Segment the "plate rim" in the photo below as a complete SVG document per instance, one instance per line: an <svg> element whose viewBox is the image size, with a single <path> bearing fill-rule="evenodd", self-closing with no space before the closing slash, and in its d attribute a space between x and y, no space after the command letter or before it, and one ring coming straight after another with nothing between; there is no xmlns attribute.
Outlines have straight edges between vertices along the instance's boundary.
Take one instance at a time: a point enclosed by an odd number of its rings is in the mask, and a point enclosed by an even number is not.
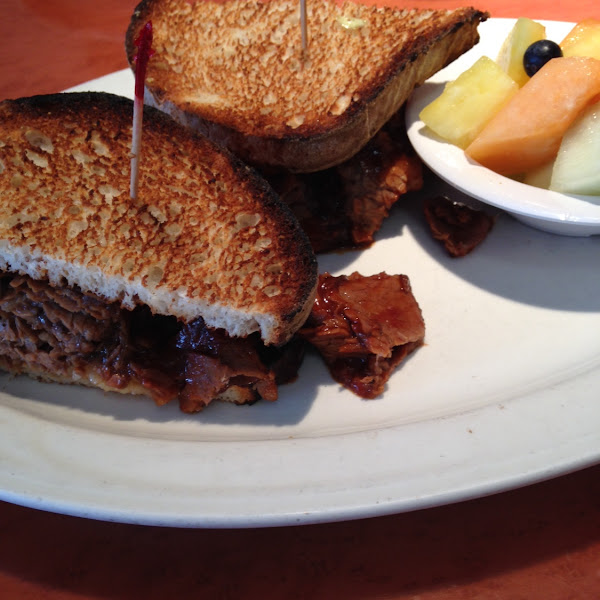
<svg viewBox="0 0 600 600"><path fill-rule="evenodd" d="M3 458L0 462L0 500L47 511L92 519L144 525L184 527L237 528L283 526L341 521L395 514L468 500L532 484L598 464L600 460L600 412L590 397L565 401L565 395L581 385L596 385L600 379L599 367L594 367L547 389L540 389L502 404L493 404L459 414L381 429L326 437L235 443L152 441L77 428L63 425L43 427L39 431L63 462L69 455L72 471L50 484L42 478L30 486L12 471L13 485L7 485L7 471L3 468L8 446L23 439L12 431L0 440ZM270 510L230 510L232 505L240 509L239 491L246 500L254 494L254 505L269 487L240 486L238 481L225 482L209 503L213 508L206 511L206 497L199 482L192 485L184 481L190 465L209 448L209 460L227 461L241 451L245 455L238 468L250 470L239 478L246 482L258 457L263 457L265 444L278 447L263 468L269 471L277 466L281 457L298 461L307 453L313 457L322 454L331 463L350 466L369 445L374 458L395 454L401 457L418 449L421 461L437 461L438 471L414 486L415 466L401 463L392 477L388 471L369 474L367 479L351 490L344 488L344 481L312 480L314 474L324 471L313 464L304 464L296 486L286 484L282 504L274 496L265 501ZM95 473L88 473L89 456L73 456L65 441L74 439L97 451L107 444L123 453L125 465L120 471L129 472L135 464L144 472L138 482L142 487L114 502L114 493L121 491L123 482L113 477L113 466L105 465ZM505 449L505 441L492 434L498 428L522 428L524 415L530 417L537 413L542 400L547 413L529 421L529 442L517 441L520 451L519 466L512 455L499 460ZM566 427L559 431L546 448L539 445L539 437L547 435L558 412L564 420L575 420L586 424L586 431L573 438ZM79 499L68 496L73 490L69 481L76 475L93 489L85 491ZM173 502L163 479L179 485L179 493L188 486L188 496ZM441 455L435 456L440 449L429 443L431 439L452 440ZM182 474L169 473L177 456L185 457ZM161 480L148 497L143 489L155 476ZM481 473L481 459L495 460L493 475L488 468ZM548 462L547 453L555 454L561 448L562 458ZM205 464L196 470L200 476L213 470ZM7 409L0 406L0 420L5 422ZM149 465L147 461L162 455L162 460ZM440 492L439 477L445 481L445 488ZM406 493L403 477L407 479L410 493ZM140 499L151 500L140 509ZM482 476L474 482L472 471ZM282 491L275 484L270 493ZM260 469L261 477L265 484L265 471ZM331 454L332 439L337 451ZM366 475L363 464L357 471Z"/></svg>

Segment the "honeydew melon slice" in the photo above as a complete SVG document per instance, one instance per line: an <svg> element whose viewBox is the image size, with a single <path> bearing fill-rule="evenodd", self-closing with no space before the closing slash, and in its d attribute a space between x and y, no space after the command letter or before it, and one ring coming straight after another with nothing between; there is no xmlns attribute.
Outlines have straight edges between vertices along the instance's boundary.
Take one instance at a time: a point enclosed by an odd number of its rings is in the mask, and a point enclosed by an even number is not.
<svg viewBox="0 0 600 600"><path fill-rule="evenodd" d="M586 108L565 134L555 161L550 182L550 189L564 193L588 195L600 195L600 101Z"/></svg>

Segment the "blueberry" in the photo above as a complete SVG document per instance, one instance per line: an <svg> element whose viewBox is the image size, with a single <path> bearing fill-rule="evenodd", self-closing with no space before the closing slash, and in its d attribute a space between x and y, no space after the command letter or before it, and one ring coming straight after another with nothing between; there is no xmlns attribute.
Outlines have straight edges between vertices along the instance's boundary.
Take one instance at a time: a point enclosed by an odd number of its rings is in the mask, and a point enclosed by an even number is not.
<svg viewBox="0 0 600 600"><path fill-rule="evenodd" d="M545 65L551 59L563 56L560 46L556 43L550 40L539 40L530 45L524 53L523 62L524 69L530 78Z"/></svg>

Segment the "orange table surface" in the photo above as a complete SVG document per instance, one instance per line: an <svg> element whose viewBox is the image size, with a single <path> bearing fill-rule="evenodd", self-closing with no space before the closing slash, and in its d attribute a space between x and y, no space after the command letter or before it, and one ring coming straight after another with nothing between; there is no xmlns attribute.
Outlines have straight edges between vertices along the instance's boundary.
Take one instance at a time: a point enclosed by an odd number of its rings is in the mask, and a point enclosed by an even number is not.
<svg viewBox="0 0 600 600"><path fill-rule="evenodd" d="M438 508L349 522L265 529L191 530L109 523L47 513L0 502L0 597L10 599L217 598L312 598L438 600L495 599L600 599L600 465L518 490ZM3 0L0 5L0 99L56 91L126 67L123 46L124 31L136 2L129 0ZM589 16L600 18L599 0L559 3L546 0L491 0L477 5L497 17L527 17L574 21ZM457 1L431 0L404 3L408 6L450 8L461 5Z"/></svg>

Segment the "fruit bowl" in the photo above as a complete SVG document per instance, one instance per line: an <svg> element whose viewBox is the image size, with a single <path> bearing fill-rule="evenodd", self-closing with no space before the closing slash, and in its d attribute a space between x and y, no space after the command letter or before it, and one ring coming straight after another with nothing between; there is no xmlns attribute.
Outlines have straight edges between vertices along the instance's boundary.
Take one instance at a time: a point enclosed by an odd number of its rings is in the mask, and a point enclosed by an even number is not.
<svg viewBox="0 0 600 600"><path fill-rule="evenodd" d="M495 59L504 41L515 23L514 19L491 19L479 26L481 41L477 46L431 78L413 93L406 110L406 122L409 140L426 165L441 178L465 194L509 213L521 222L541 230L561 235L584 236L600 234L600 197L564 194L531 186L493 172L467 157L463 150L443 141L427 128L419 118L420 111L442 92L445 83L453 80L470 67L483 55ZM573 23L541 21L546 27L547 35L550 39L560 40L572 29Z"/></svg>

